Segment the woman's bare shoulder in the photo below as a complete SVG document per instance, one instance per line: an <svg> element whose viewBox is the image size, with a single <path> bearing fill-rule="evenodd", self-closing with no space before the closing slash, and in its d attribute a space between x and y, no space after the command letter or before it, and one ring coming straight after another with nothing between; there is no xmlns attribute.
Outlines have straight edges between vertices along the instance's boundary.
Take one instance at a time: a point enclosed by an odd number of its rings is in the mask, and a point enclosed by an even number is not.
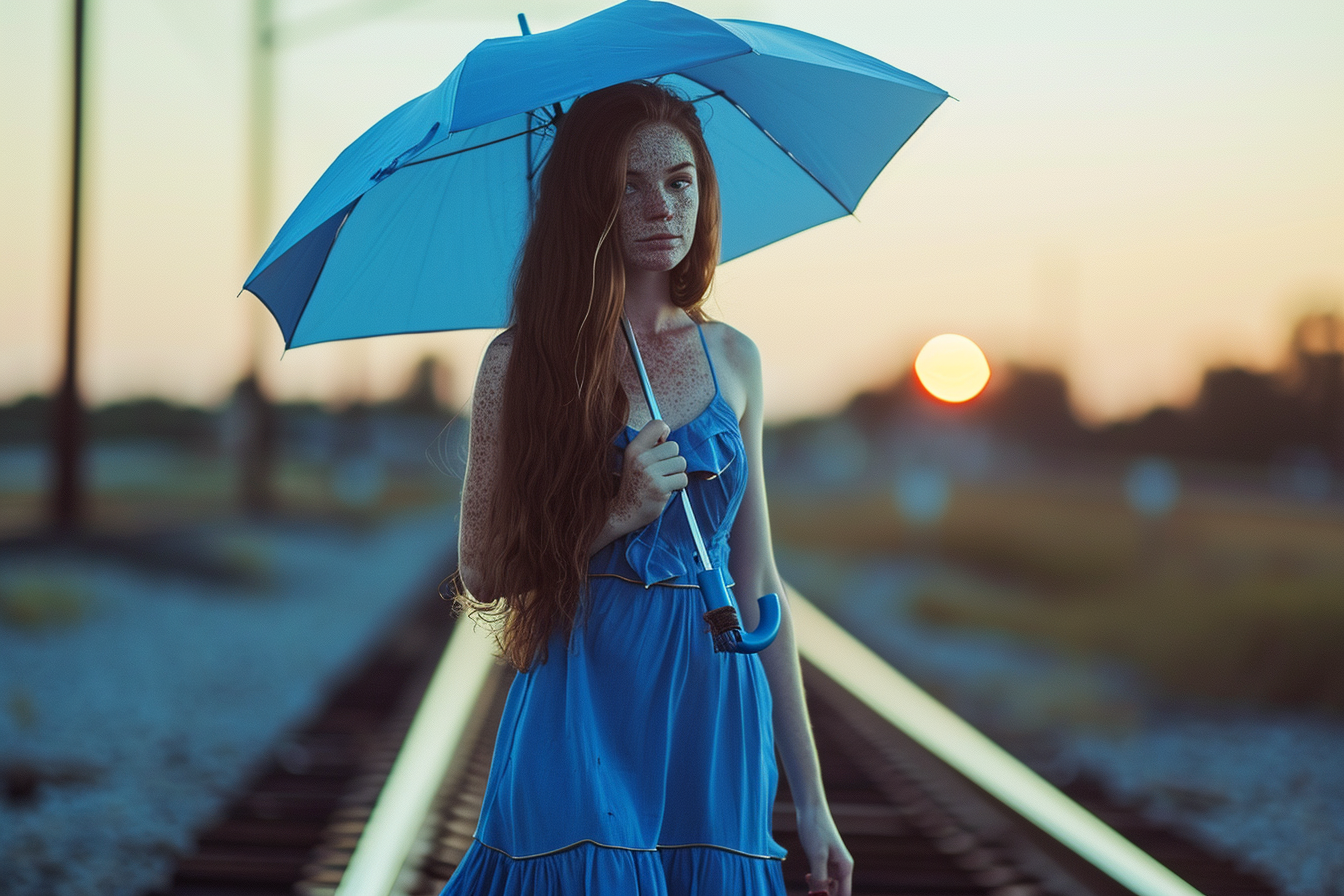
<svg viewBox="0 0 1344 896"><path fill-rule="evenodd" d="M502 380L510 359L513 345L514 335L513 330L505 330L494 337L487 346L483 355L478 375L478 380L483 377L493 380Z"/></svg>
<svg viewBox="0 0 1344 896"><path fill-rule="evenodd" d="M476 411L483 411L488 409L492 412L497 412L501 401L513 343L513 332L506 330L495 337L485 349L477 375L473 395L473 406Z"/></svg>
<svg viewBox="0 0 1344 896"><path fill-rule="evenodd" d="M729 324L719 321L712 321L704 325L707 340L716 348L715 357L716 361L722 358L722 363L728 365L735 374L749 380L758 377L761 363L759 350L754 341L744 333Z"/></svg>
<svg viewBox="0 0 1344 896"><path fill-rule="evenodd" d="M515 334L513 329L506 329L497 334L486 347L486 357L499 356L506 360L511 353Z"/></svg>
<svg viewBox="0 0 1344 896"><path fill-rule="evenodd" d="M750 337L728 324L715 321L704 325L706 340L710 347L718 377L720 391L741 420L751 406L759 407L762 400L761 358L758 348Z"/></svg>

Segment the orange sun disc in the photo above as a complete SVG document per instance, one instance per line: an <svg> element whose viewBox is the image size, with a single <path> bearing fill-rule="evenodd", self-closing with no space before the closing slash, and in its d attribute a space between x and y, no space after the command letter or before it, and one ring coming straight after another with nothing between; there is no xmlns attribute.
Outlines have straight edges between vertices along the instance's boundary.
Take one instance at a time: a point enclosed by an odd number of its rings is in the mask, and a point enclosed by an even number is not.
<svg viewBox="0 0 1344 896"><path fill-rule="evenodd" d="M917 355L914 366L917 377L926 390L935 397L946 402L959 403L973 398L983 390L990 377L990 369L984 354L974 342L963 336L952 334L942 334L928 341Z"/></svg>

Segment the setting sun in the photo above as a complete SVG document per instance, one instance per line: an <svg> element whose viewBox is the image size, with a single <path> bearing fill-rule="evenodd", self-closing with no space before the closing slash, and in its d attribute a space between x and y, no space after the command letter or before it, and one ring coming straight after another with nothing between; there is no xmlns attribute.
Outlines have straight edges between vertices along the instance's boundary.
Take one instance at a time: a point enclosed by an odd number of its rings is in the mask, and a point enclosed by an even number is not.
<svg viewBox="0 0 1344 896"><path fill-rule="evenodd" d="M943 334L930 339L919 352L914 363L915 372L920 382L931 395L944 401L955 403L967 401L981 392L990 377L990 369L984 354L976 344L966 337L953 334Z"/></svg>

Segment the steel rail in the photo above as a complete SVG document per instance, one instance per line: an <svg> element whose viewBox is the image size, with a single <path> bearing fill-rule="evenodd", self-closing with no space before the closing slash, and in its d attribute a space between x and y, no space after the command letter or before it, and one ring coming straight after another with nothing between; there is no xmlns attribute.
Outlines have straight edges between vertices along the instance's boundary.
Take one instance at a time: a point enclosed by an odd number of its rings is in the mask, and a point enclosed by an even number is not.
<svg viewBox="0 0 1344 896"><path fill-rule="evenodd" d="M796 641L801 656L934 755L1098 869L1139 896L1202 896L1199 891L1060 791L909 680L793 589L788 588Z"/></svg>
<svg viewBox="0 0 1344 896"><path fill-rule="evenodd" d="M386 896L393 891L440 783L464 735L495 660L491 638L468 618L456 624L386 781L360 837L334 896Z"/></svg>
<svg viewBox="0 0 1344 896"><path fill-rule="evenodd" d="M1139 896L1202 896L1200 892L1067 796L906 678L792 588L788 590L799 654L844 689L941 760L1094 867ZM335 896L389 896L394 890L450 761L457 751L494 661L488 636L470 623L455 629L339 886Z"/></svg>

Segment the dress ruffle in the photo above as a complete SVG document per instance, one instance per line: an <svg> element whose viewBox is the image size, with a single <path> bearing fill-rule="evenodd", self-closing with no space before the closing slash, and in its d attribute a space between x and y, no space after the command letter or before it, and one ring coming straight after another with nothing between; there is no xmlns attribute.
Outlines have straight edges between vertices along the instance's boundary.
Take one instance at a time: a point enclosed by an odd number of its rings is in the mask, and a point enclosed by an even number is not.
<svg viewBox="0 0 1344 896"><path fill-rule="evenodd" d="M735 515L745 489L744 465L734 463L742 450L735 417L724 401L716 400L692 423L672 431L669 438L678 442L679 452L687 460L687 474L699 484L689 492L713 565L726 569L728 531L724 527L712 528L706 524L716 520L731 520ZM693 540L678 498L674 497L660 517L625 539L624 560L637 580L646 585L687 580L687 570L696 567ZM623 450L632 434L628 429L616 442L617 448Z"/></svg>
<svg viewBox="0 0 1344 896"><path fill-rule="evenodd" d="M779 859L747 856L724 849L698 846L635 850L606 847L588 842L542 856L514 859L477 841L473 843L453 876L454 886L464 893L488 893L492 896L546 896L550 894L593 896L720 896L724 894L766 894L783 892L782 863Z"/></svg>

